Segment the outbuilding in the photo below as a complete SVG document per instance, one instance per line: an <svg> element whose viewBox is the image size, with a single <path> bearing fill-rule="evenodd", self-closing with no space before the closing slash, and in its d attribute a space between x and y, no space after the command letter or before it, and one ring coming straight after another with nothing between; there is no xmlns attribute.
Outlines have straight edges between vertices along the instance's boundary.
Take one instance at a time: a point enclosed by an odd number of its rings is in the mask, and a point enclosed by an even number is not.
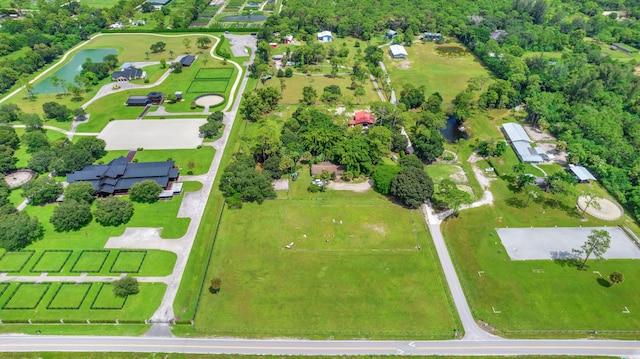
<svg viewBox="0 0 640 359"><path fill-rule="evenodd" d="M409 56L404 46L400 45L391 45L389 51L390 54L392 58L397 59L405 59Z"/></svg>

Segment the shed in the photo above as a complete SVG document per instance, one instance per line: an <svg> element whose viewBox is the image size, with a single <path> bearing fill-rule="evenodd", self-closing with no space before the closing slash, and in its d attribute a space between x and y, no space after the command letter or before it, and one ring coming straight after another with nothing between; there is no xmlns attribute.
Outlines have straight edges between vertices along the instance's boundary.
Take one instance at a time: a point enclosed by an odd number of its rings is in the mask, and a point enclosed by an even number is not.
<svg viewBox="0 0 640 359"><path fill-rule="evenodd" d="M540 163L545 161L539 153L528 143L523 141L519 141L517 142L512 142L512 145L517 155L522 162L531 163Z"/></svg>
<svg viewBox="0 0 640 359"><path fill-rule="evenodd" d="M181 63L183 67L190 67L193 63L195 61L196 57L192 55L185 55L187 56L183 56L180 60L180 64Z"/></svg>
<svg viewBox="0 0 640 359"><path fill-rule="evenodd" d="M582 166L570 164L569 166L569 170L575 177L579 182L587 182L591 180L597 180L593 174L591 174L589 170Z"/></svg>
<svg viewBox="0 0 640 359"><path fill-rule="evenodd" d="M490 37L494 40L497 41L503 36L504 36L508 35L507 31L503 30L496 30L490 33Z"/></svg>
<svg viewBox="0 0 640 359"><path fill-rule="evenodd" d="M634 52L634 50L630 49L628 46L618 43L614 44L611 46L614 47L626 53L630 54Z"/></svg>
<svg viewBox="0 0 640 359"><path fill-rule="evenodd" d="M408 57L408 53L407 53L405 48L401 45L391 45L389 51L390 54L392 58L397 59L405 59Z"/></svg>
<svg viewBox="0 0 640 359"><path fill-rule="evenodd" d="M394 38L398 34L397 31L390 29L388 30L387 31L385 35L390 40Z"/></svg>
<svg viewBox="0 0 640 359"><path fill-rule="evenodd" d="M331 31L326 31L326 30L317 33L317 40L321 42L331 42L333 37Z"/></svg>

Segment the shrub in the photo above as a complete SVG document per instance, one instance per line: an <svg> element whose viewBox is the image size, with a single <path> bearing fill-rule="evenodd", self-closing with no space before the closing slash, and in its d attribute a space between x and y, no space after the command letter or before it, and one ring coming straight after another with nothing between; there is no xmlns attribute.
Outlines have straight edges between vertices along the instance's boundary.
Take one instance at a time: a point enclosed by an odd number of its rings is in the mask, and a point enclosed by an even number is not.
<svg viewBox="0 0 640 359"><path fill-rule="evenodd" d="M53 214L50 219L50 223L52 223L56 231L63 232L77 230L89 224L92 220L92 216L89 203L83 202L78 202L74 200L66 200L55 208Z"/></svg>

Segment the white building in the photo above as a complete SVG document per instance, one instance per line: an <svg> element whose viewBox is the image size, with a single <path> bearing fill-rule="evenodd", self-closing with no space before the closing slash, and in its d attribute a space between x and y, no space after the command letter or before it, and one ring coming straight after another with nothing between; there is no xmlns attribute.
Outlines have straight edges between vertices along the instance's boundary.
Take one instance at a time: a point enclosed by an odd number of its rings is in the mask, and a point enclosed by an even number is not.
<svg viewBox="0 0 640 359"><path fill-rule="evenodd" d="M539 163L544 162L544 157L546 157L545 151L540 147L532 147L532 141L522 126L516 123L504 123L502 126L505 133L520 160L523 162L532 163Z"/></svg>
<svg viewBox="0 0 640 359"><path fill-rule="evenodd" d="M397 59L405 59L409 56L404 46L400 45L391 45L389 51L390 54L392 58Z"/></svg>
<svg viewBox="0 0 640 359"><path fill-rule="evenodd" d="M317 33L317 38L319 42L331 42L333 37L331 31L322 31Z"/></svg>

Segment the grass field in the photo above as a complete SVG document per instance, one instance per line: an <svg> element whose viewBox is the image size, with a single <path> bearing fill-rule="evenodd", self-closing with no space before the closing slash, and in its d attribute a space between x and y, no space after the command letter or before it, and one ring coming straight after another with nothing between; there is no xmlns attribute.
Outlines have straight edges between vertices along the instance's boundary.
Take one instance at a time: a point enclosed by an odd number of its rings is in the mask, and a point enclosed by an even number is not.
<svg viewBox="0 0 640 359"><path fill-rule="evenodd" d="M574 208L575 196L557 197L545 196L538 201L531 201L528 207L522 206L523 198L510 192L503 181L496 181L492 185L495 201L495 206L462 211L458 218L452 218L444 226L445 237L475 317L488 323L508 336L526 337L537 331L552 331L542 335L550 337L561 335L553 330L579 330L578 336L585 336L587 331L597 331L604 336L611 335L603 331L610 330L637 330L640 326L640 313L636 311L626 314L621 311L626 307L635 308L640 307L640 298L637 290L640 286L640 268L634 260L589 261L587 271L579 271L563 262L550 261L511 261L495 233L495 227L523 227L584 226L613 225L625 223L625 219L615 222L604 222L591 217L587 223L583 223ZM614 271L621 271L627 279L621 285L606 286L598 274L592 271L598 271L605 277ZM492 307L502 313L494 314ZM477 271L485 271L480 278ZM523 333L516 331L533 331Z"/></svg>
<svg viewBox="0 0 640 359"><path fill-rule="evenodd" d="M306 173L295 184L288 201L267 201L261 205L247 204L240 210L227 210L223 216L207 278L220 276L223 282L221 294L211 295L204 287L194 332L200 335L285 336L320 338L450 338L457 325L440 272L438 262L420 212L407 210L392 204L377 194L332 193L308 194L305 189L310 177ZM295 243L292 250L283 249L290 241ZM213 317L226 318L222 321L206 320Z"/></svg>
<svg viewBox="0 0 640 359"><path fill-rule="evenodd" d="M47 306L47 309L75 309L80 307L92 286L92 283L61 283L55 296L50 301Z"/></svg>
<svg viewBox="0 0 640 359"><path fill-rule="evenodd" d="M203 146L198 149L159 150L150 150L138 151L134 158L141 162L164 161L170 158L175 161L175 163L181 170L181 175L186 175L189 168L189 163L194 163L193 172L194 175L200 175L206 173L209 169L212 160L215 154L215 150L210 146Z"/></svg>
<svg viewBox="0 0 640 359"><path fill-rule="evenodd" d="M468 53L464 56L450 58L439 55L435 49L438 45L431 42L425 43L415 43L411 46L406 48L408 55L407 60L392 60L387 53L388 47L382 48L385 52L384 61L393 85L398 94L404 84L425 85L425 95L427 96L434 92L439 92L443 98L444 103L450 103L457 94L466 88L470 78L479 77L490 77L489 73L474 56ZM445 44L451 46L457 44Z"/></svg>
<svg viewBox="0 0 640 359"><path fill-rule="evenodd" d="M67 262L73 251L69 250L55 250L57 251L44 250L36 262L31 269L32 272L48 272L57 273L61 271L64 266Z"/></svg>
<svg viewBox="0 0 640 359"><path fill-rule="evenodd" d="M41 352L25 353L3 353L3 357L7 359L61 359L72 358L95 359L148 359L156 357L161 357L165 359L228 359L230 355L224 354L187 354L165 353L111 353L75 353L71 352L65 353ZM341 359L345 358L354 359L370 359L374 357L370 356L357 356L351 355L347 357L343 356L316 356L312 355L306 356L288 355L287 358L292 359ZM580 359L593 359L593 357L587 356L550 356L518 356L519 359L559 359L563 358ZM237 359L275 359L282 358L282 356L260 355L244 355L234 354L233 357ZM506 357L496 356L485 357L481 356L455 356L459 359L482 359L511 358L510 356ZM439 359L443 356L412 356L412 358L421 359ZM386 358L389 359L397 358L394 356L376 355L375 358L380 359ZM613 359L617 357L598 357L603 359L608 358Z"/></svg>
<svg viewBox="0 0 640 359"><path fill-rule="evenodd" d="M370 81L365 81L363 85L365 89L365 94L361 99L354 97L354 90L350 90L351 81L349 77L343 75L337 78L331 78L324 76L315 76L295 75L290 78L284 78L286 87L282 93L282 97L281 104L298 104L302 97L303 88L307 86L312 86L320 97L322 95L324 87L332 85L338 85L342 93L342 101L349 104L367 104L373 101L379 101L379 97ZM266 86L276 87L280 91L280 83L278 79L274 78L263 84L259 83L258 88Z"/></svg>
<svg viewBox="0 0 640 359"><path fill-rule="evenodd" d="M205 93L224 94L229 84L229 80L219 79L214 79L202 80L198 79L193 81L186 92L191 93L201 94Z"/></svg>
<svg viewBox="0 0 640 359"><path fill-rule="evenodd" d="M99 272L103 267L106 260L110 253L110 251L106 250L94 250L92 251L83 251L78 257L78 258L71 269L71 271L76 272Z"/></svg>
<svg viewBox="0 0 640 359"><path fill-rule="evenodd" d="M102 8L109 8L118 3L114 0L82 0L82 4L84 4L91 7Z"/></svg>
<svg viewBox="0 0 640 359"><path fill-rule="evenodd" d="M15 252L5 252L0 259L0 272L19 272L23 269L30 258L34 255L34 251L17 251Z"/></svg>
<svg viewBox="0 0 640 359"><path fill-rule="evenodd" d="M113 273L138 273L144 261L147 254L146 251L129 250L127 251L121 251L117 257L110 270Z"/></svg>
<svg viewBox="0 0 640 359"><path fill-rule="evenodd" d="M66 322L84 322L88 319L92 321L115 321L116 319L142 322L151 316L161 301L166 285L159 283L139 283L140 293L128 297L121 310L122 299L114 296L112 286L108 283L95 283L91 285L82 301L80 297L84 295L80 284L76 289L75 284L55 283L32 284L26 283L11 283L10 288L0 295L0 303L6 303L0 315L1 319L5 322L11 322L20 321L25 324L30 317L34 323L45 321L58 321L62 319ZM81 301L78 309L47 309L47 305L53 301L59 305L65 305L71 307ZM100 307L117 309L91 309L92 305L95 308ZM34 308L32 309L16 309L6 310L10 308ZM68 294L68 299L64 301L64 293ZM70 326L78 333L78 327ZM29 333L37 327L30 327ZM60 286L64 286L59 292ZM2 328L3 332L8 329Z"/></svg>

